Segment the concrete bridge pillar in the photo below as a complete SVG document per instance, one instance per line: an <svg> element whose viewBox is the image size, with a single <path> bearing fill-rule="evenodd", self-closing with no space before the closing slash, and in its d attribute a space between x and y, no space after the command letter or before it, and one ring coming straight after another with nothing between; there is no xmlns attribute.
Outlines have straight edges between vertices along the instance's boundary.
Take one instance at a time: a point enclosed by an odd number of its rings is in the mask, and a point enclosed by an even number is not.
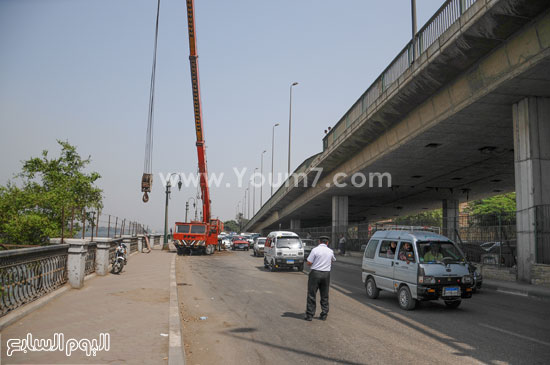
<svg viewBox="0 0 550 365"><path fill-rule="evenodd" d="M528 97L513 105L514 153L515 179L517 210L517 242L518 280L531 282L531 267L537 260L536 213L537 206L550 205L550 98L536 97ZM542 217L542 221L550 221L550 216ZM541 210L541 214L547 214L548 210Z"/></svg>
<svg viewBox="0 0 550 365"><path fill-rule="evenodd" d="M338 241L341 234L345 234L347 229L348 223L348 196L332 196L332 227L331 246L335 248L338 246Z"/></svg>
<svg viewBox="0 0 550 365"><path fill-rule="evenodd" d="M291 219L290 222L290 230L299 230L301 227L301 223L300 219Z"/></svg>
<svg viewBox="0 0 550 365"><path fill-rule="evenodd" d="M66 239L65 242L69 244L67 264L68 280L72 288L80 289L84 284L85 271L86 257L88 249L88 242L83 239Z"/></svg>
<svg viewBox="0 0 550 365"><path fill-rule="evenodd" d="M459 227L458 225L459 209L459 201L454 199L445 199L442 201L443 225L443 230L442 234L455 242L458 238L456 233Z"/></svg>

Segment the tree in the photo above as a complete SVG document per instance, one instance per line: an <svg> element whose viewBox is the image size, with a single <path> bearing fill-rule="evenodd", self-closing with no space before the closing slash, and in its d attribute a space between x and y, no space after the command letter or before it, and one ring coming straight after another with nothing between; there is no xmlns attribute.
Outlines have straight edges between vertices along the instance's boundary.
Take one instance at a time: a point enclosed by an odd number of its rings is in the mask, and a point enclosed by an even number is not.
<svg viewBox="0 0 550 365"><path fill-rule="evenodd" d="M242 213L238 213L236 217L236 221L239 229L238 228L237 232L241 232L249 221L250 220L246 219Z"/></svg>
<svg viewBox="0 0 550 365"><path fill-rule="evenodd" d="M399 217L394 220L395 224L403 225L420 226L433 226L440 227L442 223L442 209L436 209L438 210L429 211L402 217Z"/></svg>
<svg viewBox="0 0 550 365"><path fill-rule="evenodd" d="M83 171L91 161L90 157L82 159L74 147L66 141L58 141L61 148L60 156L56 158L48 158L48 151L44 150L41 157L32 158L24 162L21 172L14 176L22 181L21 188L12 182L8 182L6 186L0 186L0 241L7 243L19 243L38 244L47 242L49 237L60 236L62 225L67 233L70 213L73 209L82 217L81 212L92 209L96 210L102 208L102 190L93 184L101 177L97 172L85 173ZM87 212L85 218L91 221L91 214Z"/></svg>
<svg viewBox="0 0 550 365"><path fill-rule="evenodd" d="M239 227L238 223L234 220L230 220L225 222L224 223L224 230L227 232L237 232L239 231Z"/></svg>
<svg viewBox="0 0 550 365"><path fill-rule="evenodd" d="M509 224L515 224L516 212L516 192L493 196L489 198L473 201L469 203L466 209L470 216L474 216L479 223L480 224L487 224L496 225L500 219L500 224L508 225Z"/></svg>

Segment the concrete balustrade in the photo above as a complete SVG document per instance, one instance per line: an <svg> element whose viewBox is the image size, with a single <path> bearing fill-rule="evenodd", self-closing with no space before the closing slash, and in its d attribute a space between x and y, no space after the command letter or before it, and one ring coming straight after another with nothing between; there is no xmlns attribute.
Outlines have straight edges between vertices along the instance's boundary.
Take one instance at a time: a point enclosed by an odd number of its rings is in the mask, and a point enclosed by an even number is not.
<svg viewBox="0 0 550 365"><path fill-rule="evenodd" d="M82 239L66 239L64 242L69 244L67 264L67 268L68 280L72 288L79 289L83 287L85 274L86 257L88 250L89 241Z"/></svg>

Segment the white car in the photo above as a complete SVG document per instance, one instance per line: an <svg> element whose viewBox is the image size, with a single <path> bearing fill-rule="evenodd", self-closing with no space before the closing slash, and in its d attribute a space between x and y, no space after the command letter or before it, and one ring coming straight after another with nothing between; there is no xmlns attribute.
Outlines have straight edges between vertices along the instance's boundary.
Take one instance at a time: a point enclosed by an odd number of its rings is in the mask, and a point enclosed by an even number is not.
<svg viewBox="0 0 550 365"><path fill-rule="evenodd" d="M304 249L301 241L298 235L294 232L280 231L274 231L269 234L265 242L264 253L264 267L274 271L281 268L293 269L295 266L300 271L302 271L304 267Z"/></svg>
<svg viewBox="0 0 550 365"><path fill-rule="evenodd" d="M264 249L265 245L266 237L257 237L255 240L253 247L253 252L254 256L264 256Z"/></svg>

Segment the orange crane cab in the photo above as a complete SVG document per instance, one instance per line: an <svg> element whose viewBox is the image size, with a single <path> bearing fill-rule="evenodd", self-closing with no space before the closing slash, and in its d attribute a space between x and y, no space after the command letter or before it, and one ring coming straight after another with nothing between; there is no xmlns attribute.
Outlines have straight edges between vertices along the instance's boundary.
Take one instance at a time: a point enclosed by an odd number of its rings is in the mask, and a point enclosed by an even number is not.
<svg viewBox="0 0 550 365"><path fill-rule="evenodd" d="M209 224L198 221L193 221L189 223L183 222L176 222L174 233L173 235L177 250L179 255L188 254L192 254L192 252L202 253L209 255L213 253L218 244L218 234L223 231L223 223L217 219L212 219Z"/></svg>
<svg viewBox="0 0 550 365"><path fill-rule="evenodd" d="M223 223L217 219L211 219L211 205L208 182L208 177L206 161L206 151L204 138L200 89L195 25L194 0L187 0L188 32L189 38L191 82L192 88L196 137L196 145L197 151L202 205L203 205L203 221L193 221L189 223L183 222L176 222L173 237L179 255L181 255L195 251L207 254L213 254L218 243L218 234L223 231Z"/></svg>

